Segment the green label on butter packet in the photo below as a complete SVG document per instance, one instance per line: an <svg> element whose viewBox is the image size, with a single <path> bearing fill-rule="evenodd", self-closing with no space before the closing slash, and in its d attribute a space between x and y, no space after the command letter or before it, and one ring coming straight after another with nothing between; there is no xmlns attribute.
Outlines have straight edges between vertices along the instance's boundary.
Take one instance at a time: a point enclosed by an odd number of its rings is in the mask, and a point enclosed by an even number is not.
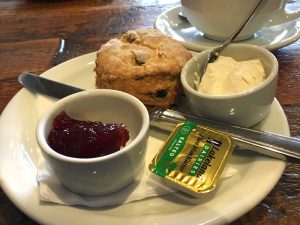
<svg viewBox="0 0 300 225"><path fill-rule="evenodd" d="M162 177L166 176L168 174L178 166L175 162L172 162L175 158L182 150L190 133L190 132L198 125L190 121L185 121L183 125L175 135L172 139L169 145L166 150L157 163L152 169L152 173L153 172Z"/></svg>

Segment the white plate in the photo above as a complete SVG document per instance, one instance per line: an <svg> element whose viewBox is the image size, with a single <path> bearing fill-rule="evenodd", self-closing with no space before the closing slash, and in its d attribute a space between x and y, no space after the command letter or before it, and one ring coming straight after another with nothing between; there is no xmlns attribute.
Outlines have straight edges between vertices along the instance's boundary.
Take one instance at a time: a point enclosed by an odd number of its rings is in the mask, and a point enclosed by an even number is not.
<svg viewBox="0 0 300 225"><path fill-rule="evenodd" d="M212 197L199 200L187 201L174 194L161 197L156 197L115 207L99 208L75 207L39 202L38 185L36 180L37 168L37 155L38 149L35 136L35 131L39 110L44 107L41 103L40 98L23 88L10 102L2 113L0 121L0 171L1 185L4 191L14 204L26 214L38 222L44 224L69 224L76 225L109 224L113 225L120 224L138 224L142 225L159 224L214 224L227 223L236 219L257 205L274 187L281 175L285 167L285 162L266 157L247 151L234 152L229 162L231 166L237 169L238 173L234 176L222 181ZM44 73L46 77L86 89L94 87L95 75L93 71L94 66L95 52L74 59L57 66ZM289 127L283 111L278 102L274 100L270 113L267 118L258 125L258 129L266 130L289 136ZM151 130L148 148L154 150L158 149L162 142L159 138L161 134Z"/></svg>
<svg viewBox="0 0 300 225"><path fill-rule="evenodd" d="M184 46L189 49L195 51L200 51L220 45L221 42L219 42L205 38L202 32L198 30L189 23L186 19L179 16L178 13L181 12L181 6L179 6L168 10L159 15L156 20L154 26L163 33L171 37L179 42ZM269 50L277 49L288 45L296 41L300 38L300 19L278 25L265 28L257 32L253 38L246 40L238 42L240 43L252 44L263 47Z"/></svg>

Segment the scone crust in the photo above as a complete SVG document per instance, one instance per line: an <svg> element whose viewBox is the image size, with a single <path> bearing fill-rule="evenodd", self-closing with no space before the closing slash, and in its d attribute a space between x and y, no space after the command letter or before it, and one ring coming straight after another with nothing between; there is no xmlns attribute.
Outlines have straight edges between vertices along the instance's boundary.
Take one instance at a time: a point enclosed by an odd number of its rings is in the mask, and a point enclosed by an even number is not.
<svg viewBox="0 0 300 225"><path fill-rule="evenodd" d="M106 44L102 45L100 49L97 53L96 66L96 84L97 88L109 88L124 91L136 96L147 106L151 107L156 106L162 108L167 108L174 104L179 88L179 76L183 66L191 57L191 53L179 44L155 29L140 29L128 31L119 38L110 39Z"/></svg>

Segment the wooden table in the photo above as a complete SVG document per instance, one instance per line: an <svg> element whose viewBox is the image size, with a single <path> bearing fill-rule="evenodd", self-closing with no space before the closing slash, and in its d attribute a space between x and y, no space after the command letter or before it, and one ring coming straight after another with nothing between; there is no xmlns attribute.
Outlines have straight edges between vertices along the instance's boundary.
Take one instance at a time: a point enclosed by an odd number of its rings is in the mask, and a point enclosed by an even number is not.
<svg viewBox="0 0 300 225"><path fill-rule="evenodd" d="M93 0L82 1L78 0L56 1L34 1L0 0L0 108L1 112L16 93L22 88L17 81L17 76L24 71L30 71L38 74L60 63L77 56L98 50L101 44L127 30L144 27L152 27L156 17L165 10L180 4L178 0L161 1L153 0L105 0L101 1ZM300 167L299 163L289 163L278 183L268 196L252 210L231 224L300 224ZM288 46L272 52L278 59L280 65L278 87L276 96L285 111L290 127L291 135L299 138L300 134L300 40ZM17 209L1 190L0 195L0 225L30 225L37 224ZM297 1L289 6L294 9L300 9L300 0ZM65 47L63 51L59 51L60 42L65 40Z"/></svg>

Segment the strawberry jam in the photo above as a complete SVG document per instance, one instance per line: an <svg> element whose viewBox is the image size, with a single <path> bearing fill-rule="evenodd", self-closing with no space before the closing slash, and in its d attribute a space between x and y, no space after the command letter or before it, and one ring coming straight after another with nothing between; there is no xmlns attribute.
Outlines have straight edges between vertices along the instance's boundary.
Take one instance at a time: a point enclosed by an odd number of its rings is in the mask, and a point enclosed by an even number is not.
<svg viewBox="0 0 300 225"><path fill-rule="evenodd" d="M76 120L71 118L63 111L54 119L53 123L53 127L49 134L48 139L48 143L50 147L59 153L67 156L79 158L90 158L104 156L115 152L121 149L121 147L124 147L126 143L129 139L129 132L126 130L125 125L121 124L113 123L109 124L105 124L101 122L85 121Z"/></svg>

